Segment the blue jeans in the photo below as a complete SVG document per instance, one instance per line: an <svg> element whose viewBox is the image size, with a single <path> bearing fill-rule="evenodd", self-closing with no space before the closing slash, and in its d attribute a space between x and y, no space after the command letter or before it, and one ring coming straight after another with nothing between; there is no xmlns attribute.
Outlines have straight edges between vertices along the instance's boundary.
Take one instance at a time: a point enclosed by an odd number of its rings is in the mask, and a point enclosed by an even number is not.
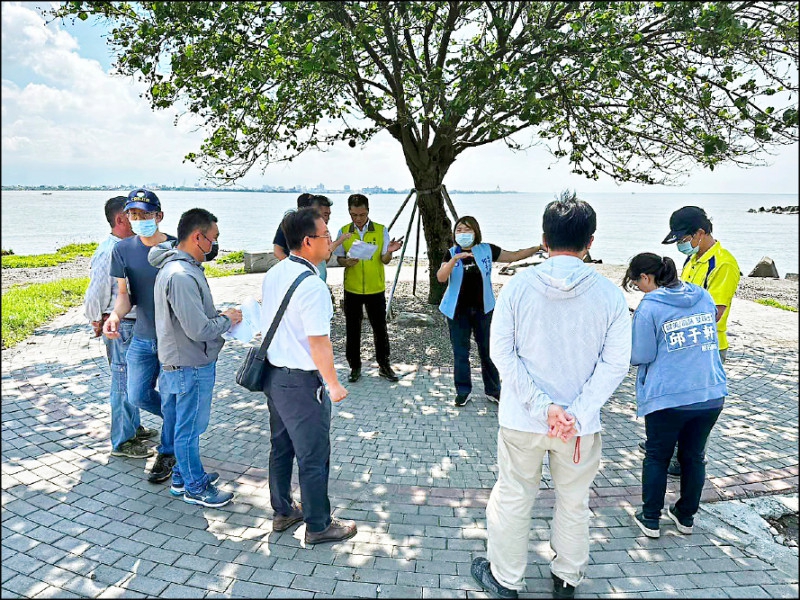
<svg viewBox="0 0 800 600"><path fill-rule="evenodd" d="M462 395L469 395L472 389L471 374L469 358L471 341L470 336L474 335L481 363L481 371L485 393L491 395L499 395L501 387L499 373L489 354L489 334L493 311L485 314L475 308L456 314L454 319L447 319L454 356L454 381L457 394Z"/></svg>
<svg viewBox="0 0 800 600"><path fill-rule="evenodd" d="M209 483L209 478L204 470L200 456L199 437L206 431L209 424L213 388L215 383L216 361L201 367L180 367L175 370L162 370L159 379L159 387L165 402L169 399L176 412L174 445L176 464L173 468L173 484L178 485L183 482L186 492L196 495L205 491Z"/></svg>
<svg viewBox="0 0 800 600"><path fill-rule="evenodd" d="M127 363L127 380L128 400L134 406L145 410L163 419L160 443L157 451L161 454L174 455L175 413L175 404L174 397L168 398L166 402L160 393L155 390L160 368L157 350L157 343L155 339L145 339L134 336L130 343L126 357Z"/></svg>
<svg viewBox="0 0 800 600"><path fill-rule="evenodd" d="M297 460L303 515L308 531L317 533L325 530L331 522L328 488L330 464L330 436L331 402L318 372L287 371L277 367L269 380L268 394L268 405L270 417L271 445L269 460L269 481L271 505L275 514L287 516L292 512L291 484L293 461Z"/></svg>
<svg viewBox="0 0 800 600"><path fill-rule="evenodd" d="M705 480L705 448L708 437L723 408L703 410L685 410L678 407L656 411L645 416L646 437L642 476L643 515L645 519L658 520L663 509L667 483L667 470L676 442L678 443L677 458L681 468L680 483L680 497L676 504L676 510L684 520L691 522L698 509Z"/></svg>
<svg viewBox="0 0 800 600"><path fill-rule="evenodd" d="M118 328L121 337L112 340L102 335L111 371L110 405L111 409L111 442L113 450L118 450L123 443L133 438L140 423L139 409L129 403L127 393L127 375L126 354L131 341L134 320L122 319Z"/></svg>

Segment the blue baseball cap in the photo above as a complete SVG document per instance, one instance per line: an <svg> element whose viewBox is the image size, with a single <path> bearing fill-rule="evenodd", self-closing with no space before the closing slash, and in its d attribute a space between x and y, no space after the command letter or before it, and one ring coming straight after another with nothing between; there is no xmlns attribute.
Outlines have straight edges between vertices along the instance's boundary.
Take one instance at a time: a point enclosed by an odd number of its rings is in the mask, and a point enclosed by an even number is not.
<svg viewBox="0 0 800 600"><path fill-rule="evenodd" d="M155 192L142 188L129 192L127 201L124 208L125 211L134 208L140 209L149 212L156 212L161 211L161 206L160 201Z"/></svg>

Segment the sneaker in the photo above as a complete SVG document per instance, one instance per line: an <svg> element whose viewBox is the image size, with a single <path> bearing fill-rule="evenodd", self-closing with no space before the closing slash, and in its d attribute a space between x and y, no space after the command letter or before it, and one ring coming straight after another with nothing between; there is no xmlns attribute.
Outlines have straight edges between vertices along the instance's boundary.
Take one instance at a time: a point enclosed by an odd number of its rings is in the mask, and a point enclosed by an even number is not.
<svg viewBox="0 0 800 600"><path fill-rule="evenodd" d="M151 483L160 483L170 478L176 460L174 455L163 454L159 453L149 475L148 480Z"/></svg>
<svg viewBox="0 0 800 600"><path fill-rule="evenodd" d="M344 541L356 535L357 529L355 522L347 520L340 520L333 517L330 524L325 530L318 532L311 532L306 529L305 536L305 544L312 544Z"/></svg>
<svg viewBox="0 0 800 600"><path fill-rule="evenodd" d="M647 537L654 538L660 538L660 533L658 520L645 519L642 512L634 514L634 522Z"/></svg>
<svg viewBox="0 0 800 600"><path fill-rule="evenodd" d="M463 407L469 400L469 394L457 394L455 401L455 406L459 407Z"/></svg>
<svg viewBox="0 0 800 600"><path fill-rule="evenodd" d="M640 441L638 444L638 446L643 452L646 451L645 441Z"/></svg>
<svg viewBox="0 0 800 600"><path fill-rule="evenodd" d="M359 366L358 368L354 368L352 369L348 379L349 382L357 382L361 377L361 369Z"/></svg>
<svg viewBox="0 0 800 600"><path fill-rule="evenodd" d="M681 469L680 465L676 460L672 460L669 465L667 472L668 476L675 477L681 477Z"/></svg>
<svg viewBox="0 0 800 600"><path fill-rule="evenodd" d="M173 472L173 480L172 484L170 488L170 493L174 496L181 496L185 494L185 489L184 484L182 478L180 480L176 480ZM219 479L219 474L215 472L207 472L209 485L216 483Z"/></svg>
<svg viewBox="0 0 800 600"><path fill-rule="evenodd" d="M480 557L474 559L471 566L471 573L476 582L485 590L497 598L514 599L518 598L518 591L513 589L502 586L495 578L491 572L489 561L486 558Z"/></svg>
<svg viewBox="0 0 800 600"><path fill-rule="evenodd" d="M153 449L147 447L142 444L134 437L134 438L123 443L116 449L112 449L111 454L113 456L119 456L133 458L147 458L153 455L154 453Z"/></svg>
<svg viewBox="0 0 800 600"><path fill-rule="evenodd" d="M144 427L140 425L137 429L135 435L136 439L141 440L149 439L153 437L158 433L156 429L149 429Z"/></svg>
<svg viewBox="0 0 800 600"><path fill-rule="evenodd" d="M188 492L184 492L183 498L185 502L212 508L218 508L226 505L233 499L234 495L232 492L225 492L221 490L213 484L209 484L205 490L198 494L191 494Z"/></svg>
<svg viewBox="0 0 800 600"><path fill-rule="evenodd" d="M273 519L273 532L281 532L286 530L294 524L302 521L303 519L302 507L300 503L294 503L290 515L280 515L276 514Z"/></svg>
<svg viewBox="0 0 800 600"><path fill-rule="evenodd" d="M500 392L496 393L498 394L486 394L487 400L488 400L494 403L499 404L500 400Z"/></svg>
<svg viewBox="0 0 800 600"><path fill-rule="evenodd" d="M576 588L552 573L551 573L553 584L553 597L558 598L569 599L574 598Z"/></svg>
<svg viewBox="0 0 800 600"><path fill-rule="evenodd" d="M676 513L675 505L670 505L667 510L667 515L675 524L678 531L683 534L690 535L693 533L693 521L691 522L684 518L682 523L680 517Z"/></svg>
<svg viewBox="0 0 800 600"><path fill-rule="evenodd" d="M384 378L392 382L396 382L399 381L399 377L395 374L391 367L387 364L388 365L383 365L379 366L379 376Z"/></svg>

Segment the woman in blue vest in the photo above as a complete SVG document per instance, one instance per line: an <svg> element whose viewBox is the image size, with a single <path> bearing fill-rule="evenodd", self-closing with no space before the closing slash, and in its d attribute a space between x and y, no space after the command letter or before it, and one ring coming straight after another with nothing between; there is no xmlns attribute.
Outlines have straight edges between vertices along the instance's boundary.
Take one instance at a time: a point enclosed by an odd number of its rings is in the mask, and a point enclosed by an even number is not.
<svg viewBox="0 0 800 600"><path fill-rule="evenodd" d="M470 348L470 335L474 335L479 353L484 390L489 401L500 402L500 380L498 372L489 355L489 332L495 300L492 288L491 275L493 262L512 262L527 258L543 249L540 245L512 252L506 251L492 244L483 243L478 222L473 216L464 216L457 220L454 229L455 245L445 253L442 264L437 273L437 281L449 283L438 309L447 317L454 357L454 377L457 396L455 406L463 406L467 403L472 388L469 358Z"/></svg>

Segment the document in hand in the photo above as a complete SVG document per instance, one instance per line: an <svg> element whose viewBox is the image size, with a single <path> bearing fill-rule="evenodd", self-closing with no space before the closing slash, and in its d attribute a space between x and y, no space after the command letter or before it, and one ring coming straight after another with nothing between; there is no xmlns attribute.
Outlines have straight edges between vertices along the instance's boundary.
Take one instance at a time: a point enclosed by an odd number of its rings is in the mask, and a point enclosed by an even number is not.
<svg viewBox="0 0 800 600"><path fill-rule="evenodd" d="M227 332L222 337L229 340L235 339L244 343L248 342L261 330L261 308L259 302L250 296L241 304L242 316L242 320L239 324L235 325Z"/></svg>
<svg viewBox="0 0 800 600"><path fill-rule="evenodd" d="M363 260L368 260L372 258L377 249L377 245L361 241L362 240L355 240L348 253L348 258L355 258Z"/></svg>

